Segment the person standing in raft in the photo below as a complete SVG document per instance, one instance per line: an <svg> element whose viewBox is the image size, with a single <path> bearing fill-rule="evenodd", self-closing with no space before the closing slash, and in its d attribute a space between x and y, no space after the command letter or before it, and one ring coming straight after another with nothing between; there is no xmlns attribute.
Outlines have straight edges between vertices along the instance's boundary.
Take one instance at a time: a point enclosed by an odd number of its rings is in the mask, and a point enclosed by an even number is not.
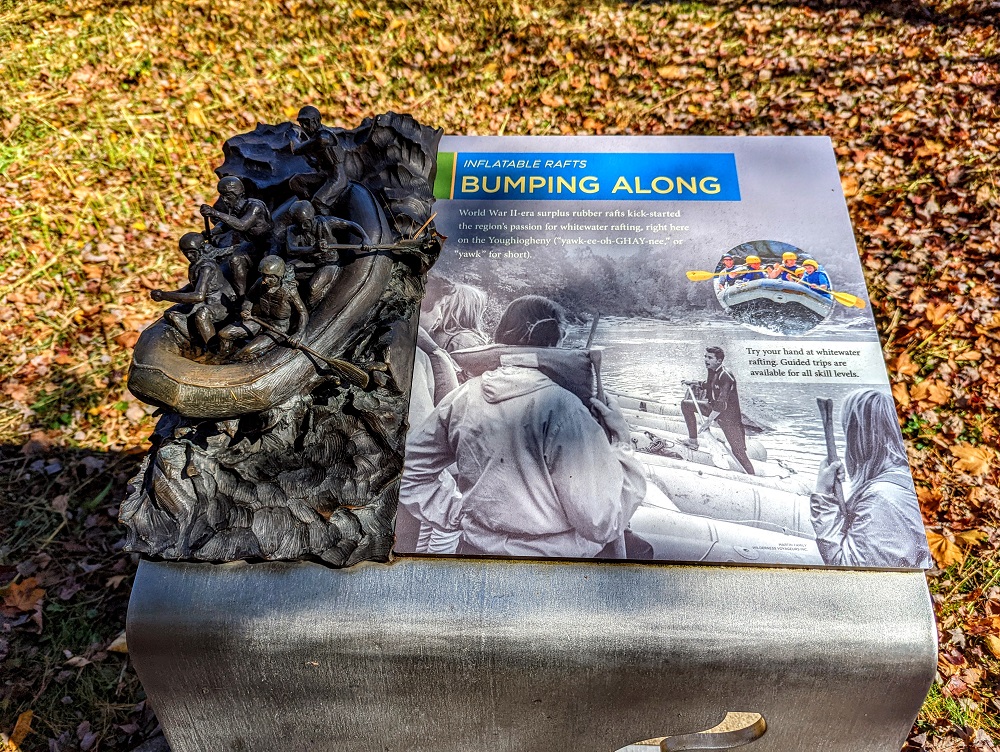
<svg viewBox="0 0 1000 752"><path fill-rule="evenodd" d="M709 430L713 422L717 421L724 434L734 457L749 475L755 475L755 470L747 454L745 431L735 377L722 365L726 354L718 346L708 346L706 350L704 360L708 373L706 381L683 380L684 384L697 391L697 402L690 398L683 400L681 406L689 437L684 443L693 450L698 448L698 435Z"/></svg>
<svg viewBox="0 0 1000 752"><path fill-rule="evenodd" d="M632 455L629 428L613 399L606 404L592 397L589 408L576 396L531 365L504 365L470 379L445 397L420 426L414 426L408 442L399 502L444 535L460 531L458 554L574 558L625 558L625 534L631 517L646 494L646 484L642 468ZM540 348L557 347L567 331L565 315L559 304L540 296L524 296L511 302L500 320L494 337L496 344ZM453 464L459 495L440 493L439 473Z"/></svg>
<svg viewBox="0 0 1000 752"><path fill-rule="evenodd" d="M315 172L294 176L289 182L290 189L303 200L311 200L323 215L331 215L337 202L350 185L344 165L344 150L336 131L323 125L318 108L307 105L299 111L297 119L305 140L291 145L291 154L302 155Z"/></svg>
<svg viewBox="0 0 1000 752"><path fill-rule="evenodd" d="M841 503L835 492L836 481L844 479L845 462L824 460L818 472L816 490L810 497L811 517L818 547L825 564L837 566L900 567L926 568L932 565L924 528L893 401L887 393L864 388L847 395L842 408L842 423L846 444L846 470L853 488L847 500Z"/></svg>

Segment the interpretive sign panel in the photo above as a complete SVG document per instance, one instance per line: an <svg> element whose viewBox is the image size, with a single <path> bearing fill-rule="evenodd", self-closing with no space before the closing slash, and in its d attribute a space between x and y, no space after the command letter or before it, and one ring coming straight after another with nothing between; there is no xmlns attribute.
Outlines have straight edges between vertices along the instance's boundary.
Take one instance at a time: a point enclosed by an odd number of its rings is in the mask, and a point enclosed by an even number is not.
<svg viewBox="0 0 1000 752"><path fill-rule="evenodd" d="M820 137L444 137L435 181L437 228L448 237L423 303L395 549L400 553L714 562L919 569L930 565L924 532L831 143Z"/></svg>

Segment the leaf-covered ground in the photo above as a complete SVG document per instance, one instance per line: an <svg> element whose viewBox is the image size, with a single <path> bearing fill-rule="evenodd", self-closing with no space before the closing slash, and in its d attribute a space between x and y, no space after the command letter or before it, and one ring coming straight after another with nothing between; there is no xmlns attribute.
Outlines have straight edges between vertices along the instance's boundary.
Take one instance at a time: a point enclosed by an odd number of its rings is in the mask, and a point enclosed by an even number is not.
<svg viewBox="0 0 1000 752"><path fill-rule="evenodd" d="M336 124L352 127L365 115L394 108L458 134L822 134L835 145L938 569L929 574L942 636L939 674L910 739L908 750L991 750L1000 730L1000 594L997 437L1000 432L1000 321L997 286L1000 189L1000 6L990 1L628 3L624 2L467 4L456 1L358 3L128 0L0 1L0 693L0 726L12 750L128 750L156 729L119 638L135 562L117 552L116 505L152 425L150 411L131 397L123 384L131 345L161 307L148 300L148 289L177 283L185 272L175 245L180 233L199 227L196 206L213 195L221 141L235 132L290 118L302 103L314 103Z"/></svg>

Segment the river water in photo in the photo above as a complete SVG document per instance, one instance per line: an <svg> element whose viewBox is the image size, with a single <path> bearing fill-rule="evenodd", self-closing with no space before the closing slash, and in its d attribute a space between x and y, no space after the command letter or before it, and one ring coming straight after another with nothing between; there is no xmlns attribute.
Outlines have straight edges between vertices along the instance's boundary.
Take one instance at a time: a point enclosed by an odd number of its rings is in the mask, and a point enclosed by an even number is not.
<svg viewBox="0 0 1000 752"><path fill-rule="evenodd" d="M726 320L702 322L696 325L673 323L650 319L609 318L600 320L593 345L604 348L601 379L606 390L672 405L679 405L685 394L684 379L704 380L707 374L703 359L706 345L718 345L727 351L735 351L745 340L759 340L763 335ZM766 447L769 459L779 459L796 470L797 476L812 486L820 463L827 455L822 423L816 402L817 397L833 399L835 431L839 456L843 459L844 449L840 412L844 397L853 390L872 385L858 384L801 384L788 380L772 383L750 382L735 371L743 414L773 429L753 436ZM773 337L775 342L788 344L835 340L844 343L873 340L872 330L827 322L808 334L792 338ZM589 326L572 328L567 338L567 346L583 346L589 333Z"/></svg>

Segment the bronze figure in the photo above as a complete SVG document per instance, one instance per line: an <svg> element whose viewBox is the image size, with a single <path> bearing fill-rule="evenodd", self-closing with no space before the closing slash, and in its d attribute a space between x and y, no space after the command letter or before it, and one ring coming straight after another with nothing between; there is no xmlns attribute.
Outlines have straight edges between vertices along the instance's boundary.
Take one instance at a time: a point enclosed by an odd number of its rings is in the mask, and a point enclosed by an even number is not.
<svg viewBox="0 0 1000 752"><path fill-rule="evenodd" d="M432 214L436 151L442 131L420 125L410 117L387 112L351 130L326 128L315 108L305 107L295 124L264 125L226 141L216 206L201 205L207 232L185 234L180 247L190 261L189 283L179 291L154 290L152 298L177 304L141 335L134 351L128 386L139 398L163 409L150 452L132 483L119 515L128 532L126 549L159 558L209 561L315 558L337 566L389 556L402 462L406 411L418 308L427 272L441 249Z"/></svg>
<svg viewBox="0 0 1000 752"><path fill-rule="evenodd" d="M339 243L337 234L346 230L358 236L362 253L372 242L362 226L351 221L332 216L317 216L313 204L308 201L300 200L291 205L288 212L293 223L287 228L285 248L288 255L295 258L290 262L297 277L308 278L306 298L311 306L324 296L340 274L341 253L336 247Z"/></svg>
<svg viewBox="0 0 1000 752"><path fill-rule="evenodd" d="M242 356L246 359L252 358L271 346L273 342L285 340L297 345L309 321L309 314L299 294L294 275L286 275L286 264L280 257L272 255L264 258L259 265L260 276L248 292L242 303L239 323L228 326L218 334L223 341L222 351L228 354L232 351L234 340L254 338L242 351ZM294 332L291 331L293 313L297 320ZM274 340L276 333L280 339Z"/></svg>
<svg viewBox="0 0 1000 752"><path fill-rule="evenodd" d="M198 233L187 233L179 240L179 247L189 261L189 283L183 289L173 292L156 289L151 292L151 298L155 301L164 301L188 305L186 309L170 310L164 316L185 338L191 340L196 332L205 349L216 334L215 325L226 318L228 311L222 297L228 290L228 298L233 299L233 291L225 279L216 259L212 254L213 248L203 235Z"/></svg>
<svg viewBox="0 0 1000 752"><path fill-rule="evenodd" d="M322 125L320 113L315 107L307 106L300 109L297 119L306 140L292 146L293 153L305 155L306 159L318 172L296 176L290 184L293 191L302 198L309 198L320 210L321 214L328 214L347 188L348 181L344 165L344 149L335 131Z"/></svg>

